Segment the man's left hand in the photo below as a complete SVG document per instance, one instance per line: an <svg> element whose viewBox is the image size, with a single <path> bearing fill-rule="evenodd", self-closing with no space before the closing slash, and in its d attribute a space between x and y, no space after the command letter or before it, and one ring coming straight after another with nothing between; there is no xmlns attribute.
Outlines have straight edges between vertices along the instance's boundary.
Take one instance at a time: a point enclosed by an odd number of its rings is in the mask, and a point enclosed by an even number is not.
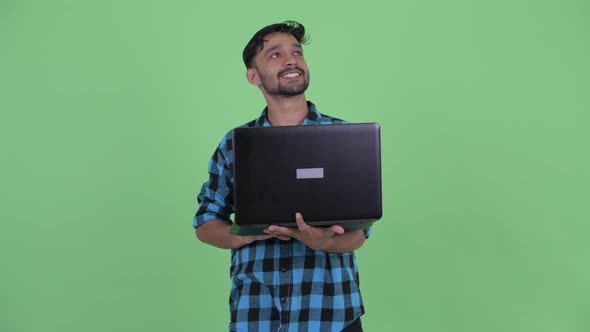
<svg viewBox="0 0 590 332"><path fill-rule="evenodd" d="M272 225L265 229L266 233L274 236L280 239L287 239L294 238L302 242L314 250L325 250L329 248L334 237L344 234L344 228L338 225L334 225L326 228L320 227L314 227L305 223L301 214L302 213L297 212L295 217L297 225L297 228L284 227L276 225Z"/></svg>

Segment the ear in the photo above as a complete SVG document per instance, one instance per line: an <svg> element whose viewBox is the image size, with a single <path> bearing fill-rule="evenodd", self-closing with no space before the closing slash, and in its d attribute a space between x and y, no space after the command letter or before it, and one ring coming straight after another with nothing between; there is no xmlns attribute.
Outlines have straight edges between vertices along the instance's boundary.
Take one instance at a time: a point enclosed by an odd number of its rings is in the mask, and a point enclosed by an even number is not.
<svg viewBox="0 0 590 332"><path fill-rule="evenodd" d="M260 79L257 71L255 68L251 67L252 68L248 68L246 72L246 77L249 83L253 85L258 86L260 85Z"/></svg>

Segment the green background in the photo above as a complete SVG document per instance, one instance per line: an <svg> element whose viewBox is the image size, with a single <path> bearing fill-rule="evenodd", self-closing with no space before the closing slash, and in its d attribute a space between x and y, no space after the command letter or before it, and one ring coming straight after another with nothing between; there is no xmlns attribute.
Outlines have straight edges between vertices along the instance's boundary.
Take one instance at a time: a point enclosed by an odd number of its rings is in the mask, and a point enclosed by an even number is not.
<svg viewBox="0 0 590 332"><path fill-rule="evenodd" d="M384 218L373 227L373 235L357 253L366 311L363 321L366 331L554 331L559 332L590 331L590 281L590 158L588 154L590 95L590 2L581 0L529 1L418 0L341 2L315 1L34 1L0 0L0 192L0 331L224 331L228 327L229 252L204 245L195 238L191 223L200 186L207 178L207 162L226 131L256 117L265 105L259 90L247 83L240 53L252 34L264 25L292 18L305 24L312 38L305 54L312 74L308 96L322 112L356 122L376 121L382 124Z"/></svg>

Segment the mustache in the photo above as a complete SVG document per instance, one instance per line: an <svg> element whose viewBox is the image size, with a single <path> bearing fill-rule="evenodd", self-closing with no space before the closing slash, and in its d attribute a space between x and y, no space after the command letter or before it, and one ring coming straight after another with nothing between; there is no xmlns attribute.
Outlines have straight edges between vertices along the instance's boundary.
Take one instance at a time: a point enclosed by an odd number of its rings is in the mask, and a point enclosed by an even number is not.
<svg viewBox="0 0 590 332"><path fill-rule="evenodd" d="M290 68L289 68L279 72L278 75L280 77L281 77L286 73L295 70L297 71L303 76L305 72L304 70L298 67L292 67Z"/></svg>

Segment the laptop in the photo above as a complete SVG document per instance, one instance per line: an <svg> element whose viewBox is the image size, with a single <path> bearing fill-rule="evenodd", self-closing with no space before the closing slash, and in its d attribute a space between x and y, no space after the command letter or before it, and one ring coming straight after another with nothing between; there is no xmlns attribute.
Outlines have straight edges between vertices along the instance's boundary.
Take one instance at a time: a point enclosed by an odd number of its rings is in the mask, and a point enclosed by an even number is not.
<svg viewBox="0 0 590 332"><path fill-rule="evenodd" d="M348 230L368 227L382 216L380 126L376 123L352 124L239 128L233 129L234 215L235 223L231 233L238 234L263 234L262 230L272 224L296 228L295 213L300 211L306 223L318 227L326 227L337 224Z"/></svg>

